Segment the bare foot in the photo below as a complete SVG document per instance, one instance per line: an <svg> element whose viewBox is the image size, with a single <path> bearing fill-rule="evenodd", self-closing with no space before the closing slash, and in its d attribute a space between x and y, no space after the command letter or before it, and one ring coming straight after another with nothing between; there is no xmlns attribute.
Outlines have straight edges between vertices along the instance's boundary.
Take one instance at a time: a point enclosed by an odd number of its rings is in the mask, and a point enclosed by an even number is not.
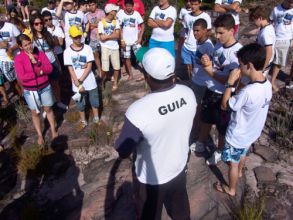
<svg viewBox="0 0 293 220"><path fill-rule="evenodd" d="M39 136L37 142L40 147L43 147L45 143L44 138L41 136Z"/></svg>
<svg viewBox="0 0 293 220"><path fill-rule="evenodd" d="M274 85L272 85L272 87L273 93L277 93L279 90L278 86Z"/></svg>
<svg viewBox="0 0 293 220"><path fill-rule="evenodd" d="M133 79L133 76L131 75L129 75L127 79L129 81Z"/></svg>
<svg viewBox="0 0 293 220"><path fill-rule="evenodd" d="M52 140L58 137L59 136L58 132L54 132L53 134L52 132Z"/></svg>
<svg viewBox="0 0 293 220"><path fill-rule="evenodd" d="M219 182L217 182L213 184L214 189L218 191L226 194L233 197L235 196L235 192L232 192L230 191L228 186L223 184Z"/></svg>

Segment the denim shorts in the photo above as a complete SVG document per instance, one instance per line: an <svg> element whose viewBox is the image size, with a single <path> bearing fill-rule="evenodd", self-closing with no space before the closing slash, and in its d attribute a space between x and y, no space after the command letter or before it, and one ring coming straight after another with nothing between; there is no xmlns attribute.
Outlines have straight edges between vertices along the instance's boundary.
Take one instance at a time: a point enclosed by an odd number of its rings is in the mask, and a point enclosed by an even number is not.
<svg viewBox="0 0 293 220"><path fill-rule="evenodd" d="M242 157L245 157L247 154L248 149L244 148L243 149L234 147L226 141L225 140L224 148L222 152L222 156L221 157L222 161L226 162L239 163Z"/></svg>
<svg viewBox="0 0 293 220"><path fill-rule="evenodd" d="M183 64L193 64L194 59L195 61L196 55L196 51L191 51L187 49L187 48L183 46L181 52L181 56Z"/></svg>
<svg viewBox="0 0 293 220"><path fill-rule="evenodd" d="M55 61L52 63L53 69L51 73L50 75L49 73L49 79L55 81L59 80L60 74L59 69L59 65L57 61Z"/></svg>
<svg viewBox="0 0 293 220"><path fill-rule="evenodd" d="M39 90L34 93L32 91L26 90L24 88L24 97L28 106L30 110L36 110L43 106L48 107L50 107L54 105L54 99L51 87L51 85L48 85L48 86Z"/></svg>
<svg viewBox="0 0 293 220"><path fill-rule="evenodd" d="M90 41L89 46L91 47L93 52L99 52L100 54L101 50L101 46L99 42L100 41L95 40L97 41L91 40Z"/></svg>
<svg viewBox="0 0 293 220"><path fill-rule="evenodd" d="M90 105L95 108L98 108L99 106L99 95L98 88L95 88L95 89L87 91L83 93L82 93L80 101L76 102L77 107L78 111L83 112L84 112L86 107L87 101L88 99L90 104Z"/></svg>
<svg viewBox="0 0 293 220"><path fill-rule="evenodd" d="M175 50L175 45L174 41L170 41L166 42L158 41L151 38L149 41L149 49L158 47L159 48L163 48L167 50L171 53L174 58L176 57Z"/></svg>

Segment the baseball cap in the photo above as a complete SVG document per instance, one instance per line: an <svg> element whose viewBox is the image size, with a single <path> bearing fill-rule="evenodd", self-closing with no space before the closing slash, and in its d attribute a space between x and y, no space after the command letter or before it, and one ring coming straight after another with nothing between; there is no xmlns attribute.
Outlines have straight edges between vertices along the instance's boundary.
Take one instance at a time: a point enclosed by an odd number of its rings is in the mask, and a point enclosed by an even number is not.
<svg viewBox="0 0 293 220"><path fill-rule="evenodd" d="M151 49L150 49L144 54L142 62L143 66L145 70L149 75L155 79L160 80L164 80L169 78L174 75L175 67L175 60L171 53L165 49L161 48L153 48Z"/></svg>
<svg viewBox="0 0 293 220"><path fill-rule="evenodd" d="M73 0L65 0L62 2L67 3L73 3Z"/></svg>
<svg viewBox="0 0 293 220"><path fill-rule="evenodd" d="M118 11L119 10L119 6L118 6L114 4L108 4L104 7L106 8L104 9L106 14L110 13L112 11Z"/></svg>
<svg viewBox="0 0 293 220"><path fill-rule="evenodd" d="M82 36L83 34L81 30L76 26L74 25L75 26L71 26L69 30L69 33L71 37L73 37Z"/></svg>

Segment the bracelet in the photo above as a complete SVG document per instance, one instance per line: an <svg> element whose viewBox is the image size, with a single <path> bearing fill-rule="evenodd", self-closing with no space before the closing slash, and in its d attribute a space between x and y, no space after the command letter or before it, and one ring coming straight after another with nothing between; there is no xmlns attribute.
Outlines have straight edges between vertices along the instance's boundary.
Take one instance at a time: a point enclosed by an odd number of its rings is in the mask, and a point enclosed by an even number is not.
<svg viewBox="0 0 293 220"><path fill-rule="evenodd" d="M79 84L83 84L83 80L82 82L79 78L78 80Z"/></svg>

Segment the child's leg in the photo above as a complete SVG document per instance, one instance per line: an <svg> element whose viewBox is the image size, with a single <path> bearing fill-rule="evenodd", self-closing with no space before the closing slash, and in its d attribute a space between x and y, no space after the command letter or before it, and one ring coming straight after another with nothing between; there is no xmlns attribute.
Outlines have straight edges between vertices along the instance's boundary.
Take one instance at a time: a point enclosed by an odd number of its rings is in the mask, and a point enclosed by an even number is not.
<svg viewBox="0 0 293 220"><path fill-rule="evenodd" d="M131 60L132 59L128 58L126 59L125 60L125 65L127 72L129 75L128 80L131 80L133 77L132 69Z"/></svg>
<svg viewBox="0 0 293 220"><path fill-rule="evenodd" d="M102 70L101 72L101 65L100 56L98 51L95 51L94 54L95 63L98 71L98 76L101 77L102 77L101 74Z"/></svg>
<svg viewBox="0 0 293 220"><path fill-rule="evenodd" d="M56 131L56 125L54 115L52 108L53 107L45 107L44 105L44 110L46 113L48 121L49 121L50 127L52 138L53 139L57 137L58 135L58 133Z"/></svg>
<svg viewBox="0 0 293 220"><path fill-rule="evenodd" d="M25 16L26 14L26 19L29 20L29 13L28 6L27 4L24 8Z"/></svg>
<svg viewBox="0 0 293 220"><path fill-rule="evenodd" d="M279 89L276 83L276 80L279 73L281 69L281 66L276 64L273 64L271 75L272 75L271 79L272 83L272 87L274 92L277 92Z"/></svg>
<svg viewBox="0 0 293 220"><path fill-rule="evenodd" d="M42 134L41 127L40 114L35 111L36 110L31 110L32 116L32 120L33 124L38 136L38 141L36 142L40 145L43 145L44 143L43 135Z"/></svg>
<svg viewBox="0 0 293 220"><path fill-rule="evenodd" d="M4 104L7 105L9 102L8 98L4 85L1 85L0 88L0 92L3 97Z"/></svg>
<svg viewBox="0 0 293 220"><path fill-rule="evenodd" d="M102 68L101 75L102 81L102 85L105 86L105 84L107 77L107 73L109 72L110 64L110 50L108 48L102 47L101 48L101 60Z"/></svg>
<svg viewBox="0 0 293 220"><path fill-rule="evenodd" d="M113 78L114 76L113 90L116 90L118 86L118 81L120 69L120 58L119 51L118 49L116 50L112 50L110 58L111 59L111 63L113 67L114 71L114 73Z"/></svg>
<svg viewBox="0 0 293 220"><path fill-rule="evenodd" d="M13 81L12 83L14 90L14 92L17 93L20 98L23 96L23 92L21 87L17 80Z"/></svg>
<svg viewBox="0 0 293 220"><path fill-rule="evenodd" d="M247 158L246 156L243 156L240 161L239 166L239 178L242 177L243 173L243 169Z"/></svg>
<svg viewBox="0 0 293 220"><path fill-rule="evenodd" d="M230 162L229 165L229 191L227 191L227 193L233 196L236 194L236 190L237 184L239 177L239 163Z"/></svg>

